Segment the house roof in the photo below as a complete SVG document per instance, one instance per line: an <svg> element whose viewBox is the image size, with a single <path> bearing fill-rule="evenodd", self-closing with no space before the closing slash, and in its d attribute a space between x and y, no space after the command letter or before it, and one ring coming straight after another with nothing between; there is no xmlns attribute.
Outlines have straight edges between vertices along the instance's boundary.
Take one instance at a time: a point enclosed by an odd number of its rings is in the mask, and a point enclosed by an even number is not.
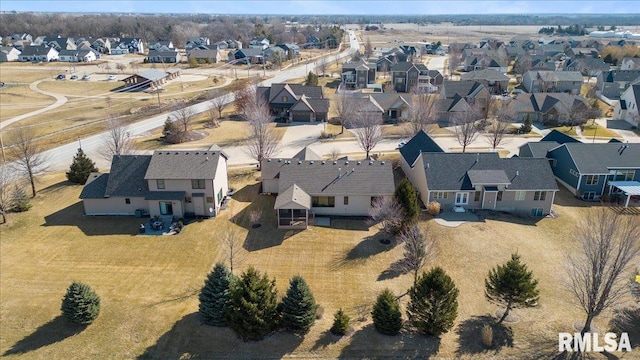
<svg viewBox="0 0 640 360"><path fill-rule="evenodd" d="M555 108L560 114L567 114L582 107L583 108L588 107L583 96L581 95L575 95L564 93L522 93L515 96L517 97L508 103L507 108L514 113L520 113L535 112L546 113Z"/></svg>
<svg viewBox="0 0 640 360"><path fill-rule="evenodd" d="M604 82L617 82L621 81L628 82L632 81L640 77L640 70L613 70L606 72L602 73Z"/></svg>
<svg viewBox="0 0 640 360"><path fill-rule="evenodd" d="M484 69L480 70L477 70L465 73L460 76L460 80L477 80L500 81L508 81L509 77L493 69Z"/></svg>
<svg viewBox="0 0 640 360"><path fill-rule="evenodd" d="M384 110L395 109L401 108L409 104L411 101L410 95L402 95L395 93L373 93L369 94Z"/></svg>
<svg viewBox="0 0 640 360"><path fill-rule="evenodd" d="M304 160L322 160L322 157L312 150L307 146L300 151L292 157L293 159Z"/></svg>
<svg viewBox="0 0 640 360"><path fill-rule="evenodd" d="M163 79L167 77L167 73L163 71L156 69L146 69L148 70L143 70L134 75L130 76L132 77L137 75L138 76L146 79L152 81L157 81Z"/></svg>
<svg viewBox="0 0 640 360"><path fill-rule="evenodd" d="M403 147L399 149L400 154L412 168L416 159L417 159L421 152L444 152L444 150L427 134L424 131L420 130L417 134L412 137Z"/></svg>
<svg viewBox="0 0 640 360"><path fill-rule="evenodd" d="M281 193L279 193L277 197L274 205L274 209L282 209L303 208L307 210L311 208L311 196L294 183L288 188Z"/></svg>
<svg viewBox="0 0 640 360"><path fill-rule="evenodd" d="M303 94L299 99L290 109L290 111L311 111L315 113L327 113L329 109L330 104L329 103L329 99L317 99L309 98Z"/></svg>
<svg viewBox="0 0 640 360"><path fill-rule="evenodd" d="M539 141L542 142L555 142L559 144L572 143L580 143L580 141L579 140L572 137L559 131L554 129L546 135Z"/></svg>
<svg viewBox="0 0 640 360"><path fill-rule="evenodd" d="M151 160L151 156L145 155L115 155L112 159L110 172L103 197L144 197L148 191L148 184L144 177L145 172Z"/></svg>
<svg viewBox="0 0 640 360"><path fill-rule="evenodd" d="M57 50L51 47L41 46L27 46L23 48L21 55L24 56L28 56L45 55L52 51L58 52Z"/></svg>
<svg viewBox="0 0 640 360"><path fill-rule="evenodd" d="M428 185L429 191L438 191L475 190L471 178L481 181L495 180L501 182L494 185L504 184L505 180L509 182L508 190L558 190L548 159L528 158L500 158L497 153L422 153L422 159Z"/></svg>
<svg viewBox="0 0 640 360"><path fill-rule="evenodd" d="M307 193L313 196L320 195L392 195L395 189L393 172L391 163L376 161L315 161L291 161L280 168L279 185L279 194L295 184Z"/></svg>
<svg viewBox="0 0 640 360"><path fill-rule="evenodd" d="M297 99L304 95L308 98L323 99L322 87L318 86L307 86L299 84L279 83L275 83L268 87L258 87L258 95L264 94L266 100L270 103L274 101L278 95L280 93L284 90L291 94L291 95Z"/></svg>
<svg viewBox="0 0 640 360"><path fill-rule="evenodd" d="M417 68L416 65L410 62L398 62L398 63L392 66L390 70L394 72L406 72L415 67Z"/></svg>
<svg viewBox="0 0 640 360"><path fill-rule="evenodd" d="M480 185L509 185L510 181L506 174L504 170L470 170L466 173L473 186Z"/></svg>
<svg viewBox="0 0 640 360"><path fill-rule="evenodd" d="M563 151L560 149L565 148L573 160L579 172L583 174L608 174L610 168L621 168L640 169L640 144L636 143L593 143L589 144L581 143L566 143L550 152Z"/></svg>
<svg viewBox="0 0 640 360"><path fill-rule="evenodd" d="M557 147L561 144L555 141L540 141L538 142L529 142L522 145L520 149L524 148L528 148L534 158L546 158L548 151ZM520 153L521 155L521 150Z"/></svg>
<svg viewBox="0 0 640 360"><path fill-rule="evenodd" d="M109 173L102 173L92 172L87 179L86 183L85 183L79 198L84 199L91 199L104 198L106 188L109 177Z"/></svg>
<svg viewBox="0 0 640 360"><path fill-rule="evenodd" d="M217 151L192 151L155 151L152 157L143 179L215 179L215 176L220 156L227 158L224 153Z"/></svg>
<svg viewBox="0 0 640 360"><path fill-rule="evenodd" d="M442 93L443 97L448 98L453 98L456 94L460 94L461 96L466 97L470 96L472 97L477 95L481 90L485 88L483 84L477 81L473 80L465 80L457 81L445 80L443 83Z"/></svg>

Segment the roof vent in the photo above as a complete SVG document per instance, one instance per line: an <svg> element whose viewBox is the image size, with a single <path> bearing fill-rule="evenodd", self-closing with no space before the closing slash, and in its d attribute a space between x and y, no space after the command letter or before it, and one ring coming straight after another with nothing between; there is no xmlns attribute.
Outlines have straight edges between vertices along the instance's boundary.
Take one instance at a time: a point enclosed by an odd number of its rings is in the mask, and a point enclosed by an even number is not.
<svg viewBox="0 0 640 360"><path fill-rule="evenodd" d="M270 157L268 160L267 158L267 162L271 162L271 161Z"/></svg>
<svg viewBox="0 0 640 360"><path fill-rule="evenodd" d="M516 176L519 176L519 172L518 169L516 172Z"/></svg>
<svg viewBox="0 0 640 360"><path fill-rule="evenodd" d="M352 172L355 172L355 168L352 168Z"/></svg>
<svg viewBox="0 0 640 360"><path fill-rule="evenodd" d="M336 165L337 163L337 161L333 161L333 164Z"/></svg>
<svg viewBox="0 0 640 360"><path fill-rule="evenodd" d="M282 159L278 159L278 162L282 162Z"/></svg>
<svg viewBox="0 0 640 360"><path fill-rule="evenodd" d="M430 164L428 162L426 165L426 169L429 169L430 168Z"/></svg>
<svg viewBox="0 0 640 360"><path fill-rule="evenodd" d="M301 162L299 159L298 164L302 164L302 160Z"/></svg>
<svg viewBox="0 0 640 360"><path fill-rule="evenodd" d="M322 163L323 165L326 164L326 161L323 160Z"/></svg>
<svg viewBox="0 0 640 360"><path fill-rule="evenodd" d="M372 165L373 163L373 161L369 161L369 165Z"/></svg>
<svg viewBox="0 0 640 360"><path fill-rule="evenodd" d="M207 155L206 160L207 161L209 161L209 157Z"/></svg>
<svg viewBox="0 0 640 360"><path fill-rule="evenodd" d="M382 160L381 165L384 165L386 163L383 161Z"/></svg>
<svg viewBox="0 0 640 360"><path fill-rule="evenodd" d="M196 151L195 155L199 155L201 153L197 152Z"/></svg>
<svg viewBox="0 0 640 360"><path fill-rule="evenodd" d="M357 165L360 165L361 163L361 161L357 161Z"/></svg>
<svg viewBox="0 0 640 360"><path fill-rule="evenodd" d="M345 161L345 165L348 165L349 163L349 161Z"/></svg>
<svg viewBox="0 0 640 360"><path fill-rule="evenodd" d="M339 179L342 175L341 170L341 168L338 168L339 172L339 177L338 175Z"/></svg>

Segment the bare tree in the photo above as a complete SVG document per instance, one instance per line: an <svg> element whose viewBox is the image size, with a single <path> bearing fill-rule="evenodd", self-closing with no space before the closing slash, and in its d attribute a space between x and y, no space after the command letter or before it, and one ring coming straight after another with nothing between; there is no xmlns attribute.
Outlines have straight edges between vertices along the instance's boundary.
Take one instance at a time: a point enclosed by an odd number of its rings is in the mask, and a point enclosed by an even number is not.
<svg viewBox="0 0 640 360"><path fill-rule="evenodd" d="M234 267L242 264L246 259L245 254L242 249L243 243L240 232L233 227L229 227L220 235L220 239L223 246L224 255L226 259L229 263L229 269L233 274Z"/></svg>
<svg viewBox="0 0 640 360"><path fill-rule="evenodd" d="M189 125L190 125L194 117L194 112L192 108L183 104L179 104L177 109L173 111L173 116L177 125L181 128L181 131L184 137L187 134Z"/></svg>
<svg viewBox="0 0 640 360"><path fill-rule="evenodd" d="M403 209L399 202L394 197L391 196L387 197L376 197L372 202L369 212L371 218L370 225L379 224L381 231L386 234L389 235L393 234L401 225L403 221Z"/></svg>
<svg viewBox="0 0 640 360"><path fill-rule="evenodd" d="M366 158L370 159L370 152L378 143L382 138L381 126L383 121L381 113L369 111L357 111L355 115L349 121L349 125L353 128L353 132L356 138L356 140L361 149L366 152Z"/></svg>
<svg viewBox="0 0 640 360"><path fill-rule="evenodd" d="M317 68L317 73L320 74L321 72L323 78L324 76L325 78L328 68L328 63L324 57L322 57L318 63Z"/></svg>
<svg viewBox="0 0 640 360"><path fill-rule="evenodd" d="M256 98L256 89L251 86L244 86L238 88L234 90L234 104L237 112L243 116L246 116L246 110Z"/></svg>
<svg viewBox="0 0 640 360"><path fill-rule="evenodd" d="M407 273L413 273L414 285L417 283L417 279L420 271L425 265L435 257L436 253L436 249L435 238L427 231L422 232L416 223L399 235L399 240L403 245L403 256L401 260L395 264L396 268L402 272Z"/></svg>
<svg viewBox="0 0 640 360"><path fill-rule="evenodd" d="M368 36L364 46L364 54L365 58L368 58L372 56L373 52L373 47L371 41L371 40Z"/></svg>
<svg viewBox="0 0 640 360"><path fill-rule="evenodd" d="M110 161L114 155L127 155L131 153L133 149L133 140L130 135L128 128L125 124L124 120L113 117L110 117L108 121L108 126L107 131L104 136L103 145L101 148L100 153L104 159Z"/></svg>
<svg viewBox="0 0 640 360"><path fill-rule="evenodd" d="M581 333L590 332L592 320L605 310L615 305L627 289L626 275L629 266L640 253L640 223L635 216L627 216L616 213L610 209L603 207L589 213L581 219L576 227L575 232L578 242L577 247L568 252L566 268L569 279L568 288L581 308L585 311L587 317Z"/></svg>
<svg viewBox="0 0 640 360"><path fill-rule="evenodd" d="M3 165L3 167L0 171L0 214L2 217L2 223L6 223L6 213L10 211L11 205L11 187L12 183L16 180L14 174L6 169L6 165Z"/></svg>
<svg viewBox="0 0 640 360"><path fill-rule="evenodd" d="M250 137L247 141L249 155L258 162L259 167L262 160L271 157L276 151L278 143L278 138L276 133L271 124L271 118L268 105L264 99L260 99L249 103L244 116L249 123L250 127Z"/></svg>
<svg viewBox="0 0 640 360"><path fill-rule="evenodd" d="M222 114L225 108L231 103L232 99L231 93L223 90L218 91L214 91L211 97L211 101L212 107L216 110L218 119L222 118Z"/></svg>
<svg viewBox="0 0 640 360"><path fill-rule="evenodd" d="M524 75L526 72L531 70L533 65L533 60L530 54L526 53L519 57L518 59L515 63L514 68L514 73Z"/></svg>
<svg viewBox="0 0 640 360"><path fill-rule="evenodd" d="M449 75L453 75L456 70L457 70L459 65L461 64L462 58L462 52L461 50L456 48L457 49L450 49L449 54L448 65Z"/></svg>
<svg viewBox="0 0 640 360"><path fill-rule="evenodd" d="M31 127L20 127L13 130L9 133L9 142L14 145L9 147L9 152L15 160L13 165L16 172L25 177L30 181L32 192L32 196L36 197L35 180L36 176L46 171L46 164L47 160L35 138L35 133Z"/></svg>
<svg viewBox="0 0 640 360"><path fill-rule="evenodd" d="M487 140L494 151L503 141L505 136L510 128L511 124L514 120L514 115L509 109L503 106L497 111L496 117L490 124L487 128L487 132L486 136Z"/></svg>
<svg viewBox="0 0 640 360"><path fill-rule="evenodd" d="M344 131L344 127L347 122L352 118L355 112L354 109L354 101L353 95L344 93L337 93L335 100L331 102L337 115L339 122L341 126L341 135Z"/></svg>
<svg viewBox="0 0 640 360"><path fill-rule="evenodd" d="M422 131L429 133L429 126L435 122L435 113L433 108L437 97L436 95L432 95L425 92L420 92L416 90L412 96L411 104L410 105L407 119L410 125L407 131L410 133L406 134L411 137Z"/></svg>
<svg viewBox="0 0 640 360"><path fill-rule="evenodd" d="M472 107L470 110L462 112L457 113L454 115L455 135L457 141L463 148L463 153L466 152L466 147L474 141L478 137L479 133L478 129L475 123L481 116L477 110Z"/></svg>

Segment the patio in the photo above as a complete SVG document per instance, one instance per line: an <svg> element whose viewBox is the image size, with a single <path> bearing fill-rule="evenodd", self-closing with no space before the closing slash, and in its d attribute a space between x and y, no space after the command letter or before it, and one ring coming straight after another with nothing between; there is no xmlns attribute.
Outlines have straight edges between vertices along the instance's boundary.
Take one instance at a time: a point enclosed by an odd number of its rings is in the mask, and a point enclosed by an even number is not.
<svg viewBox="0 0 640 360"><path fill-rule="evenodd" d="M173 220L172 218L164 219L161 218L157 219L151 218L146 222L140 224L139 231L139 235L176 235L180 233L182 229L183 225L180 225L178 221Z"/></svg>
<svg viewBox="0 0 640 360"><path fill-rule="evenodd" d="M473 222L478 221L478 217L475 214L468 211L464 212L458 212L451 210L453 211L446 211L441 213L435 217L435 221L439 224L448 227L457 227L467 222Z"/></svg>

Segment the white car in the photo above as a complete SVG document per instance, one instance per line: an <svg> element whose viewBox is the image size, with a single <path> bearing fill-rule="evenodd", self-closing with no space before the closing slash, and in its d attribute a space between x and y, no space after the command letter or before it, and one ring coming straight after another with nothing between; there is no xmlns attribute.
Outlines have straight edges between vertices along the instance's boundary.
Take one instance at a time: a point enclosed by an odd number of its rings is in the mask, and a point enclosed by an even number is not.
<svg viewBox="0 0 640 360"><path fill-rule="evenodd" d="M114 75L109 75L107 79L109 81L111 81L116 80L116 76Z"/></svg>
<svg viewBox="0 0 640 360"><path fill-rule="evenodd" d="M399 149L403 147L407 144L407 141L402 141L398 144L397 148Z"/></svg>

